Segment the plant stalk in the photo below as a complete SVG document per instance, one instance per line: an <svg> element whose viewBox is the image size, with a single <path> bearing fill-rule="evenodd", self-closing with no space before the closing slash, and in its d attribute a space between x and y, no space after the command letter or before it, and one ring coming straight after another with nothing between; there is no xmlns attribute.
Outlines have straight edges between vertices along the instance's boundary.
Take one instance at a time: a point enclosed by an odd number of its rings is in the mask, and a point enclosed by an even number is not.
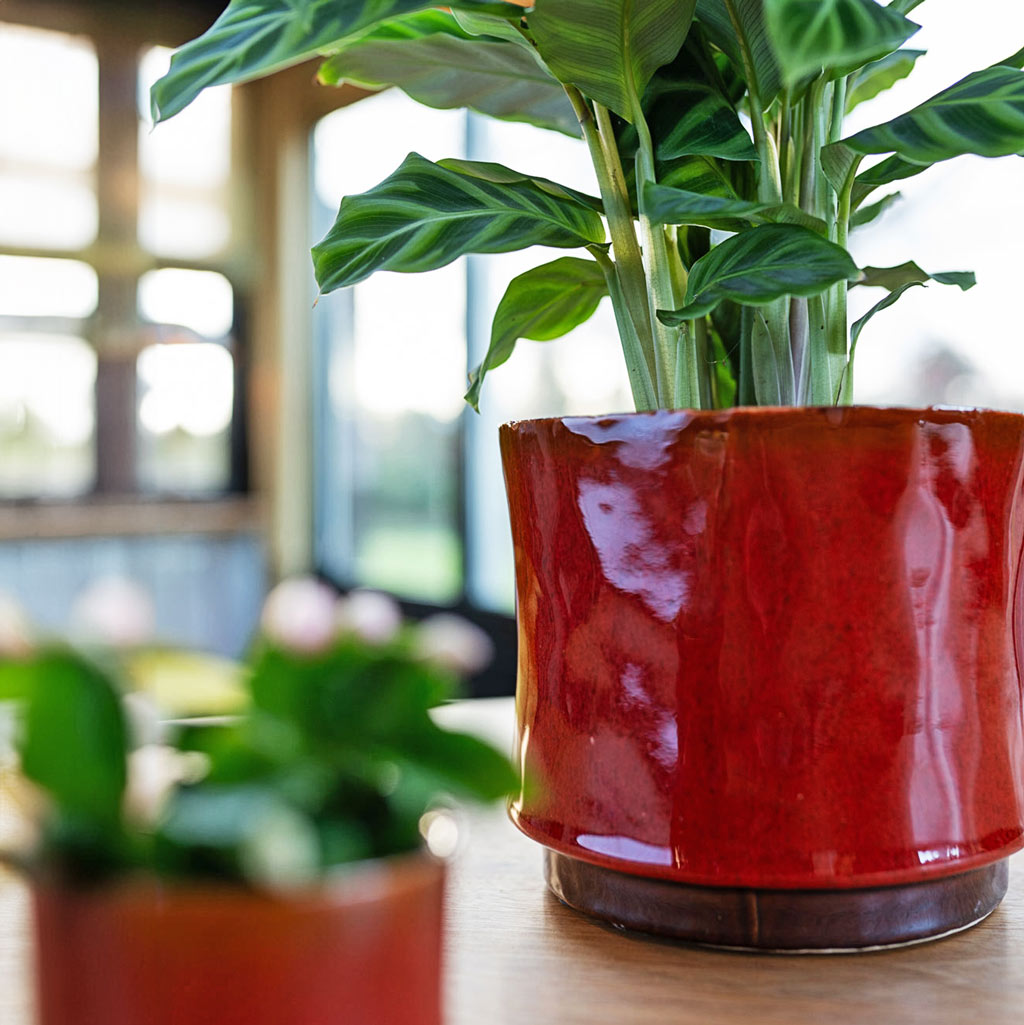
<svg viewBox="0 0 1024 1025"><path fill-rule="evenodd" d="M590 107L579 89L566 85L565 90L579 121L595 170L609 228L615 260L612 266L618 287L616 291L632 325L632 332L620 333L628 366L631 358L625 350L628 344L627 335L635 337L639 346L647 381L656 381L654 341L649 309L647 281L641 251L636 235L628 191L617 150L610 150L602 138ZM645 381L633 382L631 370L631 384L635 395L647 393Z"/></svg>
<svg viewBox="0 0 1024 1025"><path fill-rule="evenodd" d="M664 325L657 318L658 309L672 310L681 305L684 297L677 294L666 233L661 227L653 225L645 214L643 196L646 185L657 181L652 138L640 105L639 97L633 95L634 122L639 142L636 160L636 179L640 210L640 222L649 290L648 294L649 312L655 342L655 371L659 402L664 406L699 409L701 396L698 373L697 355L690 331ZM594 104L601 137L613 137L613 130L608 109L599 104Z"/></svg>

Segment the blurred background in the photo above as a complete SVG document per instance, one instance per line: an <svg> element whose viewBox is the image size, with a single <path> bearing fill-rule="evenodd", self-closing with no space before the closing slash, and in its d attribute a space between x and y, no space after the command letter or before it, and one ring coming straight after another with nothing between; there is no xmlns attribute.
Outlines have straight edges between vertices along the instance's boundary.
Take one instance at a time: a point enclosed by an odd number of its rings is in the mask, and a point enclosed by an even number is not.
<svg viewBox="0 0 1024 1025"><path fill-rule="evenodd" d="M245 648L267 583L282 574L315 570L342 587L362 586L393 591L411 612L453 606L487 627L500 647L495 669L475 683L478 693L510 692L514 682L513 579L495 426L507 419L626 410L631 406L610 309L555 344L523 342L511 361L487 379L479 417L463 406L466 372L486 351L491 315L510 277L551 257L542 252L463 259L430 275L382 275L317 303L307 248L327 231L342 194L369 189L408 154L494 160L593 192L595 187L583 145L533 128L421 107L401 94L318 87L308 65L244 87L211 89L183 114L154 130L148 119L147 87L166 69L172 47L202 31L220 12L222 1L4 0L0 5L0 582L44 627L63 630L77 593L100 577L129 576L151 591L163 638L231 656ZM857 401L881 404L939 404L1024 409L1024 333L1016 308L1024 262L1024 161L961 158L902 184L903 200L853 239L861 264L891 265L915 258L927 271L976 270L980 284L968 294L939 286L915 290L870 324L859 344ZM911 15L924 29L907 45L928 50L912 80L857 110L850 130L889 118L1024 44L1024 8L1007 0L974 0L966 19L962 0L928 0ZM871 290L853 291L855 317L881 297Z"/></svg>

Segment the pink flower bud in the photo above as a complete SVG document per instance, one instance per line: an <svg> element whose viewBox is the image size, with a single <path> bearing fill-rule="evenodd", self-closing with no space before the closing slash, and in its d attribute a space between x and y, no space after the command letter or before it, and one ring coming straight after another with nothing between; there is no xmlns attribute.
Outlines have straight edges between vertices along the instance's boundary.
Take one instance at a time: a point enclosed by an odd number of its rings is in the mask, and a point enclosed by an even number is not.
<svg viewBox="0 0 1024 1025"><path fill-rule="evenodd" d="M134 647L152 641L155 628L155 611L149 594L138 584L126 578L108 576L93 583L77 597L72 608L71 619L72 631L89 642L118 647Z"/></svg>
<svg viewBox="0 0 1024 1025"><path fill-rule="evenodd" d="M398 632L402 623L402 613L396 601L384 593L367 590L354 590L340 601L338 611L338 626L342 631L354 634L369 644L382 645L392 640Z"/></svg>
<svg viewBox="0 0 1024 1025"><path fill-rule="evenodd" d="M311 577L294 577L283 581L273 588L265 602L261 618L262 629L267 638L285 648L297 652L312 654L327 650L337 635L337 596L330 587Z"/></svg>
<svg viewBox="0 0 1024 1025"><path fill-rule="evenodd" d="M478 672L489 664L494 654L493 644L485 632L462 617L447 613L441 613L422 620L417 629L415 647L418 655L461 675L469 675Z"/></svg>

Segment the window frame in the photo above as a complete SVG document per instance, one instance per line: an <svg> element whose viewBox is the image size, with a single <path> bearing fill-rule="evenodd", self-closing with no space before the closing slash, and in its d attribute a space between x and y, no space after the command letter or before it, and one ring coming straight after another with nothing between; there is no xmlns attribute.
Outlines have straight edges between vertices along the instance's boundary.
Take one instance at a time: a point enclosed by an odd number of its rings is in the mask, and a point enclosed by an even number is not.
<svg viewBox="0 0 1024 1025"><path fill-rule="evenodd" d="M99 287L97 310L83 321L0 316L0 325L34 332L59 327L85 339L97 355L95 450L96 476L92 490L70 499L30 496L0 499L0 539L116 533L207 531L250 529L262 519L250 486L248 355L249 305L257 263L251 256L251 190L246 179L246 103L232 94L231 239L223 254L209 260L158 256L143 249L137 237L141 187L139 164L137 107L139 58L146 46L175 46L206 29L215 13L212 4L185 3L145 10L117 2L77 3L58 0L6 0L0 8L0 22L87 38L95 50L98 68L99 141L94 177L99 218L96 237L89 245L71 250L0 244L0 253L16 257L43 257L83 261L96 271ZM215 271L227 277L235 293L231 351L234 362L234 407L229 442L229 481L226 488L206 495L181 496L140 490L136 480L136 361L139 351L152 341L152 333L137 313L137 285L144 272L166 268ZM177 510L178 516L138 511L155 507ZM40 514L29 518L17 513L28 506Z"/></svg>

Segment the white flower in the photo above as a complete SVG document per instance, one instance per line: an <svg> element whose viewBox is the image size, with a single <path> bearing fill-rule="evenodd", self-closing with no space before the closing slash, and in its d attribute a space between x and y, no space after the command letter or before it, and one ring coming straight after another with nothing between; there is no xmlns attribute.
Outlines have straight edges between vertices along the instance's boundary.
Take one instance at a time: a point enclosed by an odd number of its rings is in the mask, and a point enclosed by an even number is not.
<svg viewBox="0 0 1024 1025"><path fill-rule="evenodd" d="M129 820L145 828L155 825L163 811L175 787L179 784L197 782L207 772L208 764L205 756L196 752L183 752L169 746L150 744L133 751L128 757L128 778L124 798L124 814Z"/></svg>
<svg viewBox="0 0 1024 1025"><path fill-rule="evenodd" d="M312 577L294 577L282 581L268 595L262 612L261 623L264 634L271 640L288 649L308 654L320 652L329 647L337 634L337 596L331 588Z"/></svg>
<svg viewBox="0 0 1024 1025"><path fill-rule="evenodd" d="M493 644L485 632L462 617L447 613L441 613L423 620L417 628L415 647L418 656L443 666L461 675L469 675L478 672L489 664L494 654Z"/></svg>
<svg viewBox="0 0 1024 1025"><path fill-rule="evenodd" d="M352 633L368 643L378 645L386 644L395 637L402 625L402 613L396 601L384 593L367 590L354 590L340 601L337 616L338 627L344 632Z"/></svg>
<svg viewBox="0 0 1024 1025"><path fill-rule="evenodd" d="M86 641L117 647L130 647L142 645L153 640L155 625L155 611L149 594L138 584L126 578L113 576L97 580L77 597L72 607L71 618L72 631Z"/></svg>
<svg viewBox="0 0 1024 1025"><path fill-rule="evenodd" d="M21 606L11 595L0 592L0 657L21 657L30 653L32 646L32 632L30 624Z"/></svg>

